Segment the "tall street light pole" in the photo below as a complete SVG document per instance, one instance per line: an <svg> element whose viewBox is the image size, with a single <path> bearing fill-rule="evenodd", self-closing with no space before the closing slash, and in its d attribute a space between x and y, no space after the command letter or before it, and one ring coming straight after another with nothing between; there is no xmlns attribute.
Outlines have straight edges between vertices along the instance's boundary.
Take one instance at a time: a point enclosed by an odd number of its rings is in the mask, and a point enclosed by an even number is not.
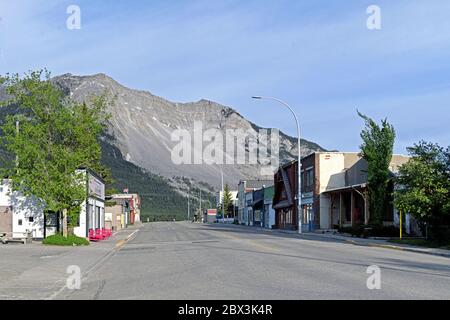
<svg viewBox="0 0 450 320"><path fill-rule="evenodd" d="M200 188L200 209L199 214L198 218L199 217L203 216L202 209L202 191Z"/></svg>
<svg viewBox="0 0 450 320"><path fill-rule="evenodd" d="M222 192L222 223L225 223L225 215L224 198L225 194L224 193L224 181L223 168L222 166L221 175ZM219 202L220 200L220 195L219 197Z"/></svg>
<svg viewBox="0 0 450 320"><path fill-rule="evenodd" d="M188 222L190 219L190 188L188 188Z"/></svg>
<svg viewBox="0 0 450 320"><path fill-rule="evenodd" d="M297 127L298 147L298 193L297 197L298 203L297 207L298 213L298 231L301 235L302 231L302 216L301 201L302 197L301 190L301 166L302 168L301 161L301 144L300 127L298 119L296 114L292 107L282 100L277 98L271 97L254 96L253 99L264 100L262 99L268 100L272 100L277 102L288 108L292 114L296 122Z"/></svg>

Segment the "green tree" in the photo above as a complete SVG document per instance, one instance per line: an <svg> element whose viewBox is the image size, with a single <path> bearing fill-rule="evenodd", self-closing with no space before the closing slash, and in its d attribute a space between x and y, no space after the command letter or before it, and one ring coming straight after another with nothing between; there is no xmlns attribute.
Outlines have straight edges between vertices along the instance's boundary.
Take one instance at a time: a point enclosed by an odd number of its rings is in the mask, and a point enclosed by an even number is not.
<svg viewBox="0 0 450 320"><path fill-rule="evenodd" d="M446 150L438 145L431 143L422 141L407 149L411 156L411 160L400 167L397 182L400 187L395 192L395 205L404 212L412 214L419 222L423 228L427 223L431 228L431 236L437 240L448 240L449 235L448 230L450 222L450 145Z"/></svg>
<svg viewBox="0 0 450 320"><path fill-rule="evenodd" d="M229 214L232 212L233 208L233 198L228 184L226 184L224 188L223 202L225 211L226 217L229 217Z"/></svg>
<svg viewBox="0 0 450 320"><path fill-rule="evenodd" d="M383 213L386 207L386 203L389 202L391 195L388 191L388 187L391 176L389 167L393 154L393 150L396 134L392 125L388 123L387 119L382 120L380 127L374 120L362 114L358 110L358 114L365 122L365 129L361 132L362 144L360 147L362 156L368 163L368 173L369 206L371 222L376 225L382 225Z"/></svg>
<svg viewBox="0 0 450 320"><path fill-rule="evenodd" d="M17 159L4 172L12 181L12 188L19 191L28 196L34 196L42 201L47 211L63 213L66 220L67 215L72 224L77 222L81 203L86 199L86 188L82 174L76 173L79 167L88 167L98 172L104 176L108 176L108 170L100 164L101 150L98 140L108 118L106 108L108 101L106 96L93 97L89 104L79 103L64 97L63 93L51 82L49 72L43 70L28 73L22 78L17 75L7 75L3 80L7 93L10 98L5 104L9 105L14 104L17 108L17 112L12 115L8 115L2 127L2 142L7 151L15 155Z"/></svg>

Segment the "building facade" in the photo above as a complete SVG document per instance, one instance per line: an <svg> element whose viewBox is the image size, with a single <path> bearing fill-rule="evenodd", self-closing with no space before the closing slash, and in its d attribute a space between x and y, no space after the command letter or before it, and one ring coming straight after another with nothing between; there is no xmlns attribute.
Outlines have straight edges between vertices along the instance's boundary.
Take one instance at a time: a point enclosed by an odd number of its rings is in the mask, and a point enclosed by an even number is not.
<svg viewBox="0 0 450 320"><path fill-rule="evenodd" d="M264 222L264 188L262 188L253 191L252 201L253 223L254 226L263 226Z"/></svg>
<svg viewBox="0 0 450 320"><path fill-rule="evenodd" d="M0 185L0 232L5 233L12 234L13 237L20 237L25 233L31 232L33 239L41 239L45 237L44 224L44 206L35 197L27 197L16 191L12 191L11 186L11 181L7 179L2 179Z"/></svg>
<svg viewBox="0 0 450 320"><path fill-rule="evenodd" d="M128 225L132 225L137 222L141 221L140 213L141 209L141 200L139 195L135 193L127 194L115 194L110 196L112 202L114 202L118 205L124 206L124 220L122 224L124 228Z"/></svg>
<svg viewBox="0 0 450 320"><path fill-rule="evenodd" d="M107 198L109 205L106 206L105 211L105 227L114 231L118 231L126 227L125 222L125 216L128 210L124 203L120 201L116 202L110 197Z"/></svg>
<svg viewBox="0 0 450 320"><path fill-rule="evenodd" d="M264 192L264 211L263 209L264 214L263 227L265 228L272 229L275 224L275 210L273 209L274 185L267 187L263 188Z"/></svg>
<svg viewBox="0 0 450 320"><path fill-rule="evenodd" d="M85 176L87 194L86 195L86 199L81 206L81 210L77 224L74 228L74 235L81 237L88 237L90 228L94 230L105 228L105 184L102 178L93 171L89 169L84 168L77 171Z"/></svg>
<svg viewBox="0 0 450 320"><path fill-rule="evenodd" d="M14 233L21 234L28 232L32 233L33 238L40 239L56 234L62 231L62 214L45 212L45 206L39 200L34 197L26 197L18 192L10 190L10 180L4 179L0 186L0 228L0 232ZM86 198L81 205L80 213L77 220L74 224L73 230L74 234L80 237L88 237L89 229L105 228L105 216L104 212L105 192L105 185L102 179L96 173L89 169L83 168L76 171L77 173L83 175L86 186Z"/></svg>
<svg viewBox="0 0 450 320"><path fill-rule="evenodd" d="M360 224L367 224L370 220L370 215L368 203L367 176L367 162L358 153L328 152L316 152L302 159L302 196L301 207L302 231L309 232L319 229L324 230ZM274 177L275 183L275 190L273 206L276 212L276 228L298 230L297 201L297 160L279 168ZM397 171L399 166L407 162L409 157L401 155L394 155L390 164L390 169L393 175ZM383 219L387 225L394 220L396 209L388 205Z"/></svg>
<svg viewBox="0 0 450 320"><path fill-rule="evenodd" d="M292 162L280 167L274 176L274 191L273 208L275 211L275 228L279 229L292 230L298 229L298 219L297 196L297 187L298 183L297 174L297 162Z"/></svg>
<svg viewBox="0 0 450 320"><path fill-rule="evenodd" d="M250 198L250 195L246 196L247 192L252 192L256 190L263 188L261 187L273 185L273 180L241 180L238 185L237 200L238 213L237 218L238 223L242 225L250 225L249 214L249 206L246 198ZM253 210L254 209L250 208L250 212L252 215L251 219L253 224ZM253 199L250 200L253 201Z"/></svg>
<svg viewBox="0 0 450 320"><path fill-rule="evenodd" d="M229 217L234 218L237 213L238 216L238 213L236 209L238 208L238 191L230 191L232 202L232 204L231 204L233 208L230 213L232 215ZM223 199L223 195L224 195L222 191L220 191L216 193L216 203L220 213L221 212L222 212ZM227 215L228 214L224 215L227 216Z"/></svg>
<svg viewBox="0 0 450 320"><path fill-rule="evenodd" d="M244 211L245 219L245 225L249 226L253 226L253 191L249 191L245 193L245 206L246 206Z"/></svg>

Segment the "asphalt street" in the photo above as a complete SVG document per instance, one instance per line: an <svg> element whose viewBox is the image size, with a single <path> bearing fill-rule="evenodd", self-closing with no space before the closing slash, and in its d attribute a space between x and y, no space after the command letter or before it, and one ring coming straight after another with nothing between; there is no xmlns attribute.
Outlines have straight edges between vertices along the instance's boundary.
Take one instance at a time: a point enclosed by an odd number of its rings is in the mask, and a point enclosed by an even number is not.
<svg viewBox="0 0 450 320"><path fill-rule="evenodd" d="M77 290L62 289L50 295L54 299L264 299L450 299L450 259L418 253L399 251L382 248L356 246L331 239L321 239L305 236L300 238L286 234L261 232L247 227L228 225L209 225L169 222L146 224L117 242L110 254L97 263L95 268L84 274L81 289ZM381 289L368 290L367 279L372 275L367 273L368 266L379 266Z"/></svg>

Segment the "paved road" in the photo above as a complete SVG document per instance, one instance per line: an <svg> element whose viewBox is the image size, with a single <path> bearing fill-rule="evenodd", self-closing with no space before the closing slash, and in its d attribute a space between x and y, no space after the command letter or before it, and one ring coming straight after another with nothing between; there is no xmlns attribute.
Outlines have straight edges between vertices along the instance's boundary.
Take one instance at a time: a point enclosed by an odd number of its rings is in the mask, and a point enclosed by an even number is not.
<svg viewBox="0 0 450 320"><path fill-rule="evenodd" d="M84 278L81 290L63 291L53 297L59 299L431 299L450 299L450 259L415 253L398 251L381 248L361 247L332 240L312 238L307 236L300 239L290 235L255 231L246 227L219 225L202 225L187 223L157 223L145 225L127 241L120 241L113 253ZM367 267L375 264L381 268L381 290L368 290L366 283L368 276Z"/></svg>

